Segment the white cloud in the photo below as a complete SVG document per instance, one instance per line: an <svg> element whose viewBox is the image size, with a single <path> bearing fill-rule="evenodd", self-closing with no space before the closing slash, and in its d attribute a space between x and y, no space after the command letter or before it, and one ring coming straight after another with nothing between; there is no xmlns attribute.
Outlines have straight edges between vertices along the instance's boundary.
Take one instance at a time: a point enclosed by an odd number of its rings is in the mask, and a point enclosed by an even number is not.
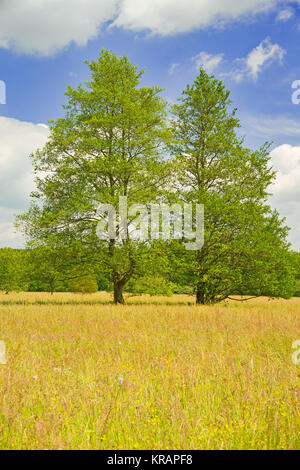
<svg viewBox="0 0 300 470"><path fill-rule="evenodd" d="M37 124L37 125L46 129L49 129L49 126L43 123L41 123Z"/></svg>
<svg viewBox="0 0 300 470"><path fill-rule="evenodd" d="M4 0L0 0L0 48L11 48L19 52L32 54L51 55L67 46L73 41L80 46L85 46L88 40L96 36L102 24L112 18L116 12L116 6L120 0Z"/></svg>
<svg viewBox="0 0 300 470"><path fill-rule="evenodd" d="M276 148L271 152L272 162L274 167L278 173L277 180L274 186L275 190L274 194L280 195L282 200L294 200L296 196L300 203L300 187L299 183L300 179L300 146L293 146L285 144Z"/></svg>
<svg viewBox="0 0 300 470"><path fill-rule="evenodd" d="M300 250L300 221L299 217L300 211L300 187L299 183L300 179L300 146L293 146L286 144L274 149L271 153L271 160L274 168L277 172L277 176L275 184L271 187L270 192L274 193L270 199L273 207L277 209L281 216L287 217L286 224L291 227L290 240L294 249Z"/></svg>
<svg viewBox="0 0 300 470"><path fill-rule="evenodd" d="M96 37L103 25L110 21L112 26L120 27L134 31L148 31L154 34L167 35L187 32L211 26L218 26L235 21L248 21L260 13L267 12L282 2L276 0L141 0L0 0L0 47L13 49L19 52L32 54L51 55L66 47L72 42L84 47L89 39Z"/></svg>
<svg viewBox="0 0 300 470"><path fill-rule="evenodd" d="M180 67L180 64L178 63L175 63L171 64L171 65L169 69L169 74L172 75L174 74L176 70Z"/></svg>
<svg viewBox="0 0 300 470"><path fill-rule="evenodd" d="M199 71L200 67L203 67L206 71L209 74L216 70L219 66L223 59L223 54L220 53L215 55L207 53L208 52L202 51L201 52L192 58L192 60L195 64L197 71Z"/></svg>
<svg viewBox="0 0 300 470"><path fill-rule="evenodd" d="M243 119L244 124L248 131L250 133L270 139L277 138L281 136L290 137L295 137L300 138L300 130L299 123L293 118L288 117L284 116L279 116L262 115L258 116L244 116Z"/></svg>
<svg viewBox="0 0 300 470"><path fill-rule="evenodd" d="M6 246L16 248L20 248L24 247L24 239L22 234L16 231L12 221L13 219L12 212L0 207L0 248ZM15 209L14 213L17 213L19 210Z"/></svg>
<svg viewBox="0 0 300 470"><path fill-rule="evenodd" d="M19 246L20 235L14 235L13 221L15 214L19 213L28 207L30 193L34 188L31 163L29 156L31 152L44 145L47 139L49 132L48 126L42 125L38 125L9 118L4 117L0 117L0 165L1 169L0 178L0 246L9 245Z"/></svg>
<svg viewBox="0 0 300 470"><path fill-rule="evenodd" d="M285 22L292 18L293 17L295 13L293 9L291 8L286 8L280 11L279 12L276 18L276 21L280 21Z"/></svg>
<svg viewBox="0 0 300 470"><path fill-rule="evenodd" d="M278 0L185 0L125 0L120 2L119 14L112 25L118 26L135 31L139 31L148 30L155 34L166 35L186 32L198 28L204 28L208 26L222 24L232 21L238 20L264 12L268 11L278 3Z"/></svg>
<svg viewBox="0 0 300 470"><path fill-rule="evenodd" d="M280 45L272 43L269 37L267 37L255 48L250 52L246 58L236 59L235 64L235 68L231 74L236 81L239 82L248 77L255 81L257 80L258 74L262 72L262 70L270 65L275 62L282 63L284 56L286 52Z"/></svg>

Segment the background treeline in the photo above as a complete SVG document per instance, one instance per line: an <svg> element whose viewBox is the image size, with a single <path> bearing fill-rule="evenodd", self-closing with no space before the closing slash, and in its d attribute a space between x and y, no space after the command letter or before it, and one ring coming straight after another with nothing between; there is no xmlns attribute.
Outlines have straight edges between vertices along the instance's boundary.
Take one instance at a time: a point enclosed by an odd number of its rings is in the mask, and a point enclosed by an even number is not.
<svg viewBox="0 0 300 470"><path fill-rule="evenodd" d="M66 249L62 251L47 247L42 247L31 249L0 248L0 290L8 293L14 291L45 292L69 292L92 293L99 291L112 292L113 284L103 261L105 257L104 253L92 253L83 249L74 251ZM158 242L155 251L153 247L141 250L139 267L126 288L126 291L132 294L142 294L170 296L174 294L188 294L193 295L196 287L188 284L186 276L178 270L178 262L174 263L173 252L168 243L165 244L164 256L162 256L162 242ZM294 268L295 276L288 296L300 297L300 253L290 252L290 258L291 264ZM258 292L246 286L238 290L232 290L231 294L252 296L261 295L270 296L269 290Z"/></svg>

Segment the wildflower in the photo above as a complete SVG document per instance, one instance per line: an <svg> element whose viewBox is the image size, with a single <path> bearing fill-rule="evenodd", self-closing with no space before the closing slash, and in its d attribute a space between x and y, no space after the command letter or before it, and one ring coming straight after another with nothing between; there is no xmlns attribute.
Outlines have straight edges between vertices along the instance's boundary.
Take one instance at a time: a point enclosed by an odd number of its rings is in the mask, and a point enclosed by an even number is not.
<svg viewBox="0 0 300 470"><path fill-rule="evenodd" d="M124 380L122 376L121 376L117 378L119 379L118 380L122 386Z"/></svg>

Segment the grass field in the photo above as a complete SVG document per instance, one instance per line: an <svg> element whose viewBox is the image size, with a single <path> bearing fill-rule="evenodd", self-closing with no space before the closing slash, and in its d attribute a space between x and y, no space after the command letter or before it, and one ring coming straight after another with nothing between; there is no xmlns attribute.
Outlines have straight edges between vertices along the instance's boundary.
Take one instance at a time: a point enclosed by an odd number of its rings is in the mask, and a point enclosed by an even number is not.
<svg viewBox="0 0 300 470"><path fill-rule="evenodd" d="M278 300L257 299L246 303L230 302L210 307L190 305L194 299L183 296L168 298L133 297L129 299L130 305L116 306L110 304L108 294L101 293L86 296L70 294L19 293L0 296L0 339L6 342L7 365L0 365L0 449L299 449L300 367L292 363L292 343L300 338L300 299Z"/></svg>

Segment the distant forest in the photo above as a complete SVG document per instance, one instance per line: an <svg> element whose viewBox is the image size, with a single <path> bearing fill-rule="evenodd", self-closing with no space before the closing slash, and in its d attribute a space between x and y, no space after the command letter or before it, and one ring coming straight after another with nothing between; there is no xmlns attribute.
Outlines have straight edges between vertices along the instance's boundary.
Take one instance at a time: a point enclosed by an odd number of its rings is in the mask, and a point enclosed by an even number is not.
<svg viewBox="0 0 300 470"><path fill-rule="evenodd" d="M113 292L113 285L108 268L105 263L105 253L97 254L83 251L75 253L67 250L64 252L46 247L32 249L20 249L4 248L0 249L0 289L8 294L13 291L46 292L69 292L92 293L99 291ZM195 286L189 282L185 272L180 271L178 260L174 261L174 254L170 244L165 244L162 257L162 247L160 242L155 250L151 249L145 250L141 249L140 262L134 275L126 287L126 291L135 294L142 294L170 296L174 294L182 294L195 295ZM288 291L278 285L278 292L272 294L267 286L260 290L256 290L245 284L237 289L232 288L227 295L265 296L289 298L290 297L300 297L300 253L291 252L291 262L295 273Z"/></svg>

